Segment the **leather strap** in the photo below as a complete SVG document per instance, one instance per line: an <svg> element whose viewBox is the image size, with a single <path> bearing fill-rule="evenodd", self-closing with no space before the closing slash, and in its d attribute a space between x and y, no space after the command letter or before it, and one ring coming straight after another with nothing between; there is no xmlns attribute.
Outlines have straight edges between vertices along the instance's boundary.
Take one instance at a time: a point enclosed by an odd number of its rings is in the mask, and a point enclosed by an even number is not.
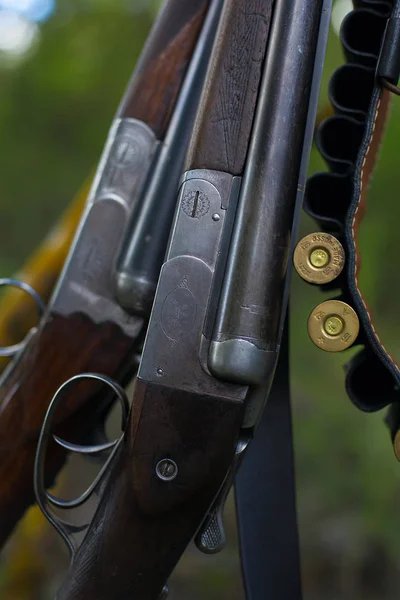
<svg viewBox="0 0 400 600"><path fill-rule="evenodd" d="M300 564L296 512L289 379L288 326L286 326L275 379L261 422L245 456L237 477L235 487L238 525L241 550L242 572L247 600L301 600Z"/></svg>

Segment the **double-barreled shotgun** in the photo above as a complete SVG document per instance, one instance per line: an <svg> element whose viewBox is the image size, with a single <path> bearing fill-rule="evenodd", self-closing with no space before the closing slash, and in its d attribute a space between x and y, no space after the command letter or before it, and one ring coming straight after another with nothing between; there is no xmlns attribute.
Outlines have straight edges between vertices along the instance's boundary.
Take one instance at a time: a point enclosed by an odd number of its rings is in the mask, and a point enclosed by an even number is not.
<svg viewBox="0 0 400 600"><path fill-rule="evenodd" d="M134 376L137 366L136 354L140 348L171 226L179 180L222 4L222 0L167 0L159 15L111 128L83 216L69 255L51 300L37 328L31 331L23 346L2 376L0 390L0 545L4 542L29 505L34 502L33 477L34 458L41 426L52 397L67 378L89 371L101 373L124 385ZM113 398L99 380L77 384L56 417L56 432L68 439L96 439ZM46 485L52 483L65 458L65 451L54 443L46 467Z"/></svg>

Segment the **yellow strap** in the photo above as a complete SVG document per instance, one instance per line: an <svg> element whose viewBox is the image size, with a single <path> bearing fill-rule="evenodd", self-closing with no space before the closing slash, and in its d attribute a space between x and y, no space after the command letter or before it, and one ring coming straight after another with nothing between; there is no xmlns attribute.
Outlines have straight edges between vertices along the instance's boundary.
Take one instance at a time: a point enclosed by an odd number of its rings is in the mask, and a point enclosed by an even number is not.
<svg viewBox="0 0 400 600"><path fill-rule="evenodd" d="M50 296L66 258L84 207L90 189L91 179L86 182L67 209L43 241L15 276L15 278L32 285L46 304ZM23 339L30 328L37 323L37 312L34 304L27 294L10 287L5 291L0 300L0 346L7 346L17 343ZM0 370L6 366L8 359L0 358Z"/></svg>

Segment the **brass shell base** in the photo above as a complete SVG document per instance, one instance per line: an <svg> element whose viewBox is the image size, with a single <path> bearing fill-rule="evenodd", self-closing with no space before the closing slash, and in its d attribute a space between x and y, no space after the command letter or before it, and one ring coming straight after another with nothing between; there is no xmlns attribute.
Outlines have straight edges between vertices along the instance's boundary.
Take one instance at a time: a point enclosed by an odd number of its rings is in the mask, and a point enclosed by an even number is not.
<svg viewBox="0 0 400 600"><path fill-rule="evenodd" d="M357 315L353 308L344 302L335 300L330 300L317 305L310 315L308 322L308 332L310 337L314 344L323 350L329 352L336 352L341 351L351 346L356 339L359 331L359 320Z"/></svg>
<svg viewBox="0 0 400 600"><path fill-rule="evenodd" d="M323 284L328 283L335 279L341 272L343 268L345 260L345 253L341 244L334 236L324 233L314 233L306 236L298 243L295 249L293 257L294 265L299 275L305 280L310 283L317 284Z"/></svg>

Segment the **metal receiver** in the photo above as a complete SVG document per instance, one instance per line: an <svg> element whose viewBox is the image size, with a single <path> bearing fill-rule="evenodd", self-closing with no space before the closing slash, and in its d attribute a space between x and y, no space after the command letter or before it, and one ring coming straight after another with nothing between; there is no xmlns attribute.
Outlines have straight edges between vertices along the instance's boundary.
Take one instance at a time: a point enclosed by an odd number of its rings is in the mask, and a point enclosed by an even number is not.
<svg viewBox="0 0 400 600"><path fill-rule="evenodd" d="M228 395L228 397L243 397L245 390L242 386L227 384L216 379L208 372L207 357L209 340L208 335L211 330L219 291L220 274L225 265L238 194L240 178L221 172L209 170L193 170L185 173L179 193L175 217L165 263L162 268L143 351L143 358L137 376L143 380L190 391L197 390L203 393Z"/></svg>
<svg viewBox="0 0 400 600"><path fill-rule="evenodd" d="M116 259L138 200L140 192L156 155L159 144L152 130L144 123L134 118L116 119L110 131L95 180L88 201L87 206L68 258L52 300L53 309L62 314L69 314L76 311L89 313L93 321L101 322L106 314L128 332L137 335L136 329L140 324L125 313L115 300L114 276Z"/></svg>

